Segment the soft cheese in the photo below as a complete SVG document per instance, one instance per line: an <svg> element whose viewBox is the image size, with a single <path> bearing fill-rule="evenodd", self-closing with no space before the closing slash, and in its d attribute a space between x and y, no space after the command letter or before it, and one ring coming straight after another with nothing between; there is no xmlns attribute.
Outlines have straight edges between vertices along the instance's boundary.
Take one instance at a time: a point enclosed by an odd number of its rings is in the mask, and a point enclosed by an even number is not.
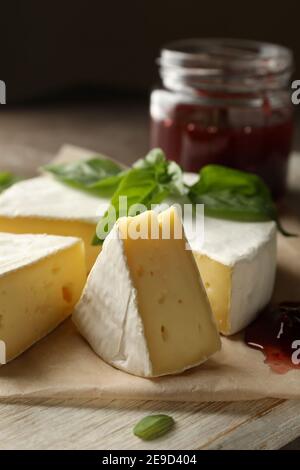
<svg viewBox="0 0 300 470"><path fill-rule="evenodd" d="M7 362L17 356L51 331L71 313L82 292L86 278L84 247L82 241L76 238L41 235L21 235L0 233L0 339L5 345Z"/></svg>
<svg viewBox="0 0 300 470"><path fill-rule="evenodd" d="M220 340L207 297L192 253L187 247L184 235L178 240L174 231L181 227L181 222L175 210L171 208L158 216L151 210L133 218L120 218L105 241L101 252L90 274L81 300L72 317L79 330L99 356L114 366L136 375L148 377L177 373L201 363L220 348ZM147 238L131 235L132 227L147 227ZM170 225L170 238L162 239L162 227ZM150 237L150 232L158 234L157 238Z"/></svg>
<svg viewBox="0 0 300 470"><path fill-rule="evenodd" d="M244 224L235 222L223 221L221 226L219 219L205 218L204 244L201 248L194 245L194 253L220 332L227 335L235 333L247 326L267 304L271 298L274 285L276 269L276 228L274 223L268 223Z"/></svg>
<svg viewBox="0 0 300 470"><path fill-rule="evenodd" d="M271 298L274 286L276 270L276 239L277 231L275 222L258 222L252 223L223 220L209 217L204 218L204 239L192 236L193 217L188 210L184 219L186 232L198 266L218 325L219 331L226 335L234 334L247 326L268 303ZM196 176L192 174L185 174L185 182L192 185Z"/></svg>
<svg viewBox="0 0 300 470"><path fill-rule="evenodd" d="M15 233L45 233L55 235L71 236L80 237L85 242L87 268L89 272L100 250L91 244L97 222L104 213L108 204L108 200L99 198L69 187L57 181L51 177L40 176L17 183L0 195L0 231Z"/></svg>
<svg viewBox="0 0 300 470"><path fill-rule="evenodd" d="M205 217L204 230L204 242L201 235L194 237L192 231L193 219L191 210L184 219L186 234L194 252L220 331L225 334L233 334L246 326L269 301L272 293L276 268L276 228L274 222L254 223L235 222ZM91 245L97 222L108 206L109 200L101 199L68 187L47 176L47 185L44 177L39 177L16 184L0 195L0 230L18 233L46 233L81 237L85 242L88 270L93 266L100 249ZM68 145L63 147L56 158L56 162L67 162L92 157L96 153ZM197 174L185 173L184 177L186 184L193 184L198 178Z"/></svg>

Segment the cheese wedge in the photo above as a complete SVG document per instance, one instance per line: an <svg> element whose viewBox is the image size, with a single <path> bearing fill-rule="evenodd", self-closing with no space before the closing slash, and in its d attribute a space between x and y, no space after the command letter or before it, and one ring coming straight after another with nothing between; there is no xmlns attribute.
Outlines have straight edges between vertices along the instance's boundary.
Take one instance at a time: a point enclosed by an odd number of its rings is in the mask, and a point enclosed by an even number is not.
<svg viewBox="0 0 300 470"><path fill-rule="evenodd" d="M90 271L99 253L101 248L97 246L92 246L91 242L95 234L96 226L100 218L105 212L109 204L109 199L96 197L87 193L72 188L57 181L48 174L41 177L34 178L19 182L0 195L0 232L21 233L45 233L55 235L72 236L81 238L85 244L87 271ZM62 146L60 150L51 163L56 164L88 159L93 157L98 153L86 149L67 144Z"/></svg>
<svg viewBox="0 0 300 470"><path fill-rule="evenodd" d="M274 222L258 223L234 222L206 217L204 227L204 244L201 234L195 237L189 232L194 222L191 212L184 215L184 225L187 237L194 252L219 329L224 335L234 334L249 324L270 300L273 290L276 267L276 228ZM39 177L16 184L0 195L0 230L18 233L46 233L81 237L85 242L88 272L92 267L101 248L90 246L97 222L108 206L110 200L96 198L85 193L68 187L48 177ZM63 146L55 160L57 163L68 162L92 157L96 153L68 145ZM197 174L185 173L184 178L186 184L193 184L198 178Z"/></svg>
<svg viewBox="0 0 300 470"><path fill-rule="evenodd" d="M276 228L274 223L245 224L223 221L222 227L215 219L206 218L205 223L206 228L204 246L200 249L195 251L195 257L218 325L219 331L226 335L234 334L244 328L253 321L259 312L267 305L271 298L274 286L276 270Z"/></svg>
<svg viewBox="0 0 300 470"><path fill-rule="evenodd" d="M175 210L171 208L158 216L154 211L148 211L136 217L120 218L105 241L101 252L90 274L82 297L73 315L73 319L79 330L99 356L112 365L135 375L150 377L178 373L203 362L221 348L220 340L207 297L192 253L187 247L180 220ZM163 238L163 227L170 227L169 238ZM176 238L179 229L181 238ZM137 229L137 235L132 229Z"/></svg>
<svg viewBox="0 0 300 470"><path fill-rule="evenodd" d="M270 301L273 293L276 272L277 256L277 231L275 222L261 222L249 223L224 220L208 217L204 217L204 239L193 235L193 219L190 208L185 214L184 223L186 234L192 249L216 319L219 331L225 335L231 335L241 330L254 320L258 314ZM193 174L185 174L186 183L192 184L195 177Z"/></svg>
<svg viewBox="0 0 300 470"><path fill-rule="evenodd" d="M0 232L41 234L45 233L53 235L72 236L81 238L85 244L87 269L89 273L99 253L100 248L91 244L99 218L104 214L108 204L108 200L99 198L69 187L50 177L41 176L16 183L0 196Z"/></svg>
<svg viewBox="0 0 300 470"><path fill-rule="evenodd" d="M83 241L75 238L40 235L20 235L0 233L0 340L6 351L6 362L16 357L40 339L46 335L70 315L74 306L79 299L86 280L86 273Z"/></svg>

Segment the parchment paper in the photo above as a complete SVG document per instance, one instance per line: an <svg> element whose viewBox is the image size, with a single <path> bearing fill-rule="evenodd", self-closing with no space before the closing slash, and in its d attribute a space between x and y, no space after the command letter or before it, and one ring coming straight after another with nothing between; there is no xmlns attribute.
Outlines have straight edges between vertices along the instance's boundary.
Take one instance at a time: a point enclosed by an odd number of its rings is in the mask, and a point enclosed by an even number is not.
<svg viewBox="0 0 300 470"><path fill-rule="evenodd" d="M300 370L292 370L282 376L272 372L264 362L264 357L261 352L248 348L243 341L243 334L222 339L222 350L204 364L179 375L153 379L143 379L122 372L104 363L90 348L74 327L70 319L14 361L0 368L0 398L9 398L34 397L41 398L56 397L85 398L89 397L151 400L210 401L245 400L266 397L291 398L300 398ZM278 269L273 301L288 300L300 300L300 238L286 238L278 235ZM300 217L297 213L300 205L300 194L297 190L299 179L290 194L287 205L289 211L283 219L286 228L300 234Z"/></svg>

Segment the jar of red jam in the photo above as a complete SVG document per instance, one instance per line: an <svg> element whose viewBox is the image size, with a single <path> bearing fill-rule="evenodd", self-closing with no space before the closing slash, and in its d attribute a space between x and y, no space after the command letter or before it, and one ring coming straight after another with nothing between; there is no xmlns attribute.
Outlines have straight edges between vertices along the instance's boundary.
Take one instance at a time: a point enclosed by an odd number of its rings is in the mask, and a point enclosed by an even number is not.
<svg viewBox="0 0 300 470"><path fill-rule="evenodd" d="M293 65L293 58L290 50L282 46L254 41L218 39L192 39L170 43L163 48L158 63L163 86L152 91L150 108L151 118L151 147L160 147L166 152L167 157L176 161L187 171L197 171L203 166L210 163L216 163L256 173L263 177L275 197L281 196L285 191L288 161L291 145L293 129L293 117L289 83Z"/></svg>

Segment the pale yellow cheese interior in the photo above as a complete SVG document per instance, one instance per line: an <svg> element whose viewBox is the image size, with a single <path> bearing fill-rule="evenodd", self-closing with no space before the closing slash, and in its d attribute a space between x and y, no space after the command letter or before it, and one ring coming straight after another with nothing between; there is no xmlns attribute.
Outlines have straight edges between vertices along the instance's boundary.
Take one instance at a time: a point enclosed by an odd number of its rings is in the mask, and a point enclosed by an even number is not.
<svg viewBox="0 0 300 470"><path fill-rule="evenodd" d="M192 252L186 249L186 239L173 239L174 222L182 224L173 208L161 214L159 218L152 212L148 211L132 219L123 219L120 226L125 242L125 248L128 264L133 282L137 291L138 307L143 322L145 335L153 368L153 375L158 375L176 372L197 364L201 363L220 348L220 340L213 318L210 306ZM171 213L171 239L131 239L127 237L130 223L143 225L146 217L151 228L157 223L161 234L162 222Z"/></svg>
<svg viewBox="0 0 300 470"><path fill-rule="evenodd" d="M51 331L59 324L68 317L79 299L86 280L86 272L84 256L84 248L82 242L78 240L78 243L57 252L37 262L0 276L0 340L5 342L6 348L6 362L17 356Z"/></svg>
<svg viewBox="0 0 300 470"><path fill-rule="evenodd" d="M10 217L0 216L0 232L6 232L20 234L24 234L28 233L33 234L43 234L67 236L71 236L80 238L84 241L85 247L87 272L90 271L101 249L99 246L92 246L92 242L96 229L96 224L71 220L50 219L35 217Z"/></svg>
<svg viewBox="0 0 300 470"><path fill-rule="evenodd" d="M209 299L213 313L217 322L218 328L221 333L228 334L230 331L230 312L231 296L232 274L232 268L213 260L207 256L199 253L194 253L195 258Z"/></svg>

